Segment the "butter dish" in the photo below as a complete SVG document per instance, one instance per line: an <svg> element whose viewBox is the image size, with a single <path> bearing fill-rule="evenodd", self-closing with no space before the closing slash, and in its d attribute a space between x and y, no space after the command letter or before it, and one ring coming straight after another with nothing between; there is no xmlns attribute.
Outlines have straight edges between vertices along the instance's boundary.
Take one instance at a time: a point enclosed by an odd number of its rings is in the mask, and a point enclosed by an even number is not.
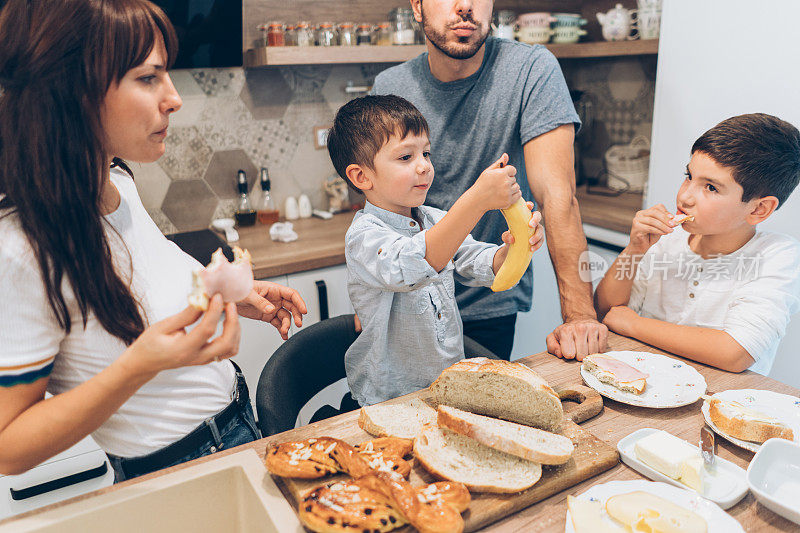
<svg viewBox="0 0 800 533"><path fill-rule="evenodd" d="M748 490L745 470L730 461L717 457L715 461L716 467L713 474L706 473L703 477L704 485L702 492L696 491L707 499L717 504L723 509L728 509L737 503L744 497ZM617 446L621 456L622 462L648 478L657 481L662 481L689 490L694 490L680 481L658 471L638 458L635 449L638 441L664 431L651 428L643 428L632 433L620 440ZM702 458L700 448L684 441L683 449L690 447L696 450L696 460L689 461L697 465L702 465Z"/></svg>
<svg viewBox="0 0 800 533"><path fill-rule="evenodd" d="M800 525L800 510L797 503L800 499L800 445L783 439L773 438L764 443L751 461L747 471L747 481L750 488L759 502L772 511Z"/></svg>

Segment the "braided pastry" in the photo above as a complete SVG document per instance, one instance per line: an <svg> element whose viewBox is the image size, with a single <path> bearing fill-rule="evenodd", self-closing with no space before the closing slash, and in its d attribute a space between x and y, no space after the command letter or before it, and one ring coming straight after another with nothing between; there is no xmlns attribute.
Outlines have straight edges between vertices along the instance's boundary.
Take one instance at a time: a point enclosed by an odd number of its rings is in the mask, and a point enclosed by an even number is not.
<svg viewBox="0 0 800 533"><path fill-rule="evenodd" d="M460 513L466 510L471 500L469 492L462 484L450 482L438 482L422 488L413 487L399 475L383 472L375 472L361 478L349 481L329 483L313 489L301 501L298 514L304 525L313 531L324 533L355 532L384 533L409 523L423 533L459 533L463 531L464 523Z"/></svg>
<svg viewBox="0 0 800 533"><path fill-rule="evenodd" d="M402 458L409 455L413 446L411 440L388 437L371 440L354 447L339 439L331 437L318 437L295 442L282 443L267 450L265 463L269 471L276 476L307 479L314 479L338 472L343 472L357 478L377 470L396 472L406 477L410 474L411 464Z"/></svg>

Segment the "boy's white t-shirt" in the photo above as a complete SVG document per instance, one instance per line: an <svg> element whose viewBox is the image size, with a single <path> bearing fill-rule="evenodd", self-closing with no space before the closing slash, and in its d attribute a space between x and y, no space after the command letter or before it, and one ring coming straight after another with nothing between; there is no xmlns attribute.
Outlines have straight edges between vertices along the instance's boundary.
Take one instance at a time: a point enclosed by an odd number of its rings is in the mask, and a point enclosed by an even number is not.
<svg viewBox="0 0 800 533"><path fill-rule="evenodd" d="M16 213L0 217L0 290L3 300L0 310L0 385L11 386L16 383L28 383L49 374L48 392L56 395L74 388L100 372L120 356L127 346L104 330L94 314L90 312L85 329L69 282L64 280L63 292L72 321L72 330L68 336L59 326L50 308L33 250L22 231ZM228 360L200 366L194 366L163 371L143 386L91 435L106 452L123 457L133 457L151 453L183 437L206 419L215 415L230 403L235 385L235 372ZM131 263L133 274L131 291L144 310L147 326L185 309L191 287L192 271L200 264L163 236L144 208L132 179L121 170L111 169L111 180L121 194L120 208L105 217L108 224L106 230L117 270L124 279L130 279Z"/></svg>
<svg viewBox="0 0 800 533"><path fill-rule="evenodd" d="M755 361L750 370L766 375L771 369L779 343L793 314L800 308L800 242L790 236L777 233L757 231L750 241L733 253L714 258L704 259L689 248L688 239L690 234L677 226L673 233L663 236L642 258L632 289L628 306L642 316L677 324L722 330L732 336L751 356Z"/></svg>

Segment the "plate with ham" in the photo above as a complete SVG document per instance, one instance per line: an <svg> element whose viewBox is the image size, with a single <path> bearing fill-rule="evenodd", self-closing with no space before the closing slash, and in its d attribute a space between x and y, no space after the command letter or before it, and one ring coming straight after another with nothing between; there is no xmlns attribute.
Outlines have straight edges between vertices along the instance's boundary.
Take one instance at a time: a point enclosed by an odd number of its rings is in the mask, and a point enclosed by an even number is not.
<svg viewBox="0 0 800 533"><path fill-rule="evenodd" d="M631 405L654 408L672 408L691 404L699 400L705 393L707 385L702 375L686 362L660 354L632 351L612 351L601 354L593 354L585 358L581 368L581 375L585 383L605 397Z"/></svg>

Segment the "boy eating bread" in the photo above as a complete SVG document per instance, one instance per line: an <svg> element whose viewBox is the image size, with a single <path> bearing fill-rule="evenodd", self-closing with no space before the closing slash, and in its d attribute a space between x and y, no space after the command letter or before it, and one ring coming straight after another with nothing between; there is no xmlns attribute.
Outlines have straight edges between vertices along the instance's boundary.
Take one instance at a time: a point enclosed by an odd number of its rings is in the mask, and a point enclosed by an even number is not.
<svg viewBox="0 0 800 533"><path fill-rule="evenodd" d="M748 369L768 375L787 325L800 304L800 243L790 236L757 230L787 199L800 180L800 133L793 125L767 114L750 114L731 117L705 132L693 145L689 164L676 198L677 212L673 214L660 204L635 214L629 241L596 289L595 300L597 310L610 330L696 361L736 373Z"/></svg>
<svg viewBox="0 0 800 533"><path fill-rule="evenodd" d="M360 405L370 405L427 387L446 368L464 357L463 328L454 293L454 276L466 285L491 286L514 238L506 231L501 246L476 241L468 234L487 210L507 208L521 197L513 166L508 166L506 154L483 172L447 212L423 205L435 172L430 160L427 121L413 105L398 96L388 95L359 97L339 108L328 138L328 149L336 171L350 186L366 195L366 207L357 213L347 233L345 243L349 296L364 329L345 354L345 366L351 394ZM541 214L534 213L528 225L536 230L528 243L533 251L542 245Z"/></svg>

